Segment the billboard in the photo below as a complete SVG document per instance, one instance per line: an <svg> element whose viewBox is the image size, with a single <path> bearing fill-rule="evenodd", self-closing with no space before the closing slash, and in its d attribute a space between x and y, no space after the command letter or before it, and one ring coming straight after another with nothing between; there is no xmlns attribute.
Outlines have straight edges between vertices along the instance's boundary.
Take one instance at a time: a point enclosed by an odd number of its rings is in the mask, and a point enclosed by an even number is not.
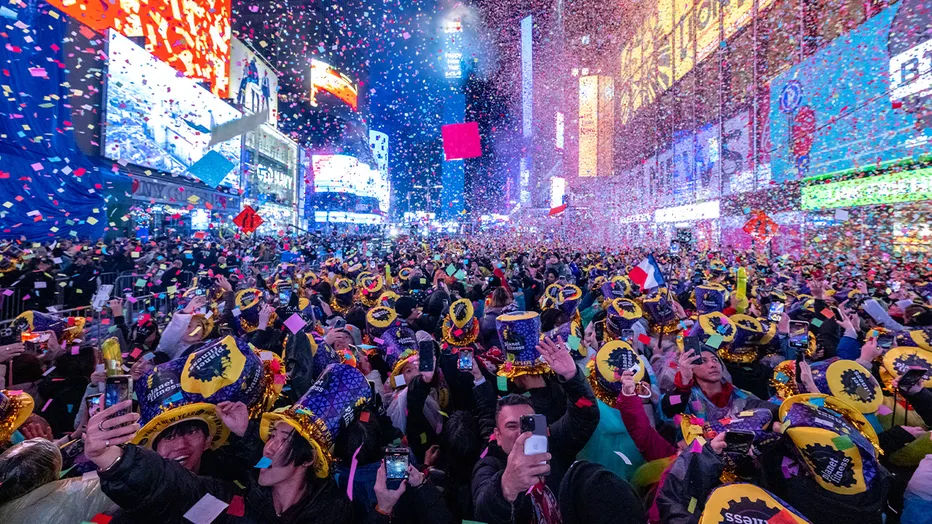
<svg viewBox="0 0 932 524"><path fill-rule="evenodd" d="M806 60L790 68L771 82L770 105L771 175L775 183L859 168L883 162L914 158L929 151L932 146L931 126L932 98L923 85L930 81L928 58L918 56L928 45L929 32L915 31L915 27L929 27L932 14L921 0L904 0L882 11L842 38L838 38Z"/></svg>
<svg viewBox="0 0 932 524"><path fill-rule="evenodd" d="M356 86L349 77L339 72L328 64L316 59L312 59L311 68L311 75L310 100L313 107L319 106L318 96L325 92L332 94L356 111L358 106L358 91Z"/></svg>
<svg viewBox="0 0 932 524"><path fill-rule="evenodd" d="M108 51L109 62L104 104L106 108L103 130L103 156L117 161L121 161L170 173L182 174L210 151L215 151L235 165L219 185L223 187L239 188L241 136L208 148L211 130L218 125L240 118L241 113L188 78L178 76L173 69L115 31L110 31Z"/></svg>
<svg viewBox="0 0 932 524"><path fill-rule="evenodd" d="M107 29L113 29L129 38L144 37L146 50L189 78L209 83L214 94L225 99L228 95L229 66L231 47L231 0L148 0L92 1L61 0L47 0L50 4L73 18L99 32L105 33Z"/></svg>
<svg viewBox="0 0 932 524"><path fill-rule="evenodd" d="M232 45L230 79L230 97L240 106L250 113L255 113L266 107L270 109L267 123L273 127L277 127L278 111L278 77L274 70L265 60L237 38L233 38Z"/></svg>
<svg viewBox="0 0 932 524"><path fill-rule="evenodd" d="M752 20L754 0L656 0L646 19L635 29L632 37L622 51L619 90L619 123L626 124L640 107L648 105L719 47L721 30L726 41ZM758 0L758 13L773 5L775 0Z"/></svg>
<svg viewBox="0 0 932 524"><path fill-rule="evenodd" d="M371 130L369 132L369 145L375 161L375 166L378 171L387 175L388 173L388 135L382 132Z"/></svg>
<svg viewBox="0 0 932 524"><path fill-rule="evenodd" d="M359 161L354 157L343 155L313 155L312 160L314 191L318 193L347 193L358 196L377 198L379 209L383 212L387 212L389 208L390 188L387 175Z"/></svg>
<svg viewBox="0 0 932 524"><path fill-rule="evenodd" d="M522 125L524 137L531 137L533 130L533 27L532 17L530 15L521 20L521 55L522 77Z"/></svg>
<svg viewBox="0 0 932 524"><path fill-rule="evenodd" d="M932 199L932 167L917 170L850 180L826 184L811 185L801 189L801 208L806 210L886 204L927 200Z"/></svg>
<svg viewBox="0 0 932 524"><path fill-rule="evenodd" d="M613 159L614 95L614 83L612 77L591 75L580 77L579 85L579 169L578 176L584 177L597 176L607 176L612 173Z"/></svg>

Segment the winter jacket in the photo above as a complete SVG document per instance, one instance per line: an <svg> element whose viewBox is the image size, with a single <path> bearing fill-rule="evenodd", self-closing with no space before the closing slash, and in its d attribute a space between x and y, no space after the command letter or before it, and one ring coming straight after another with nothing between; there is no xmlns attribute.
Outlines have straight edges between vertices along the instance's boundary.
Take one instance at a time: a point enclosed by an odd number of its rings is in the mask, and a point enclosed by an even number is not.
<svg viewBox="0 0 932 524"><path fill-rule="evenodd" d="M715 420L734 416L743 411L761 408L765 408L773 412L775 420L778 406L734 387L729 383L724 383L725 391L731 390L724 402L718 403L706 396L698 385L693 385L695 379L686 387L680 382L680 374L677 373L675 382L678 389L664 396L661 400L662 415L670 419L676 414L685 413L691 414L707 420Z"/></svg>
<svg viewBox="0 0 932 524"><path fill-rule="evenodd" d="M578 372L570 381L556 378L566 395L567 405L565 414L550 426L549 448L552 458L550 462L551 470L546 480L547 486L554 494L558 493L560 483L565 473L575 460L577 454L586 444L598 425L599 413L596 399L584 380L582 372ZM507 455L498 444L493 442L489 446L487 453L478 463L473 471L472 484L475 520L490 524L514 522L522 523L531 522L532 508L530 498L522 492L513 503L504 498L501 485L501 478L507 464Z"/></svg>
<svg viewBox="0 0 932 524"><path fill-rule="evenodd" d="M428 478L417 489L408 486L393 509L390 517L373 510L369 511L364 522L369 524L452 524L454 520L443 499L440 491Z"/></svg>
<svg viewBox="0 0 932 524"><path fill-rule="evenodd" d="M578 455L578 460L585 460L603 465L606 469L622 479L630 479L636 469L646 462L641 455L622 420L620 413L600 400L598 404L600 413L599 423L596 430L584 448Z"/></svg>
<svg viewBox="0 0 932 524"><path fill-rule="evenodd" d="M932 427L932 390L923 388L917 393L913 395L905 395L906 398L926 425Z"/></svg>
<svg viewBox="0 0 932 524"><path fill-rule="evenodd" d="M633 442L640 452L644 460L649 462L655 460L671 456L677 454L677 449L661 436L652 425L644 410L640 397L619 395L615 405L620 414L624 425Z"/></svg>
<svg viewBox="0 0 932 524"><path fill-rule="evenodd" d="M484 315L480 321L480 335L479 339L486 349L496 346L501 346L498 335L496 323L496 318L501 314L503 308L493 308L491 307L486 310Z"/></svg>
<svg viewBox="0 0 932 524"><path fill-rule="evenodd" d="M134 445L127 445L119 463L111 469L99 473L102 491L122 508L124 513L110 522L154 523L161 524L186 522L182 516L207 493L224 502L230 503L237 494L244 500L244 515L240 517L223 512L213 523L257 524L278 522L292 524L311 522L345 523L351 520L351 507L345 493L341 493L332 479L311 479L304 495L280 516L276 516L270 488L260 486L252 480L242 490L232 482L194 475L178 463L161 458L157 454Z"/></svg>
<svg viewBox="0 0 932 524"><path fill-rule="evenodd" d="M714 488L721 484L720 477L724 468L724 461L712 451L710 444L706 443L699 453L685 452L679 455L668 471L657 494L656 501L661 521L665 524L697 524L709 495Z"/></svg>

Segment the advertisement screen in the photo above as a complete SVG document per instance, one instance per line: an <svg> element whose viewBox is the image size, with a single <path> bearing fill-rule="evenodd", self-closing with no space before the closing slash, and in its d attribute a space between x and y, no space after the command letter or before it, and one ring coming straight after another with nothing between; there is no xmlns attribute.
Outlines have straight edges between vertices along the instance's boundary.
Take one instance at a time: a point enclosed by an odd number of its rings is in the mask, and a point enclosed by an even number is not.
<svg viewBox="0 0 932 524"><path fill-rule="evenodd" d="M774 181L782 182L913 157L927 153L932 145L932 98L925 86L929 81L929 55L923 51L930 41L928 31L915 31L915 27L928 27L932 13L922 0L906 0L886 9L802 62L778 76L771 82L770 105L771 174Z"/></svg>
<svg viewBox="0 0 932 524"><path fill-rule="evenodd" d="M103 156L117 161L121 161L170 173L182 174L211 150L218 152L234 165L219 186L239 188L241 136L208 148L212 127L241 118L241 113L191 80L177 75L173 69L115 31L109 31L109 69L105 95L106 112L104 129Z"/></svg>
<svg viewBox="0 0 932 524"><path fill-rule="evenodd" d="M855 179L840 182L803 187L801 191L801 208L807 210L897 203L932 199L932 167L913 171Z"/></svg>
<svg viewBox="0 0 932 524"><path fill-rule="evenodd" d="M310 97L312 106L316 107L320 104L318 98L322 92L330 93L351 107L354 111L357 110L357 99L358 93L357 88L351 79L338 71L326 63L312 58L311 69L311 90Z"/></svg>
<svg viewBox="0 0 932 524"><path fill-rule="evenodd" d="M232 49L230 79L230 97L249 112L254 113L266 107L270 109L267 123L273 127L277 126L278 112L278 78L273 69L251 49L235 37L232 41Z"/></svg>
<svg viewBox="0 0 932 524"><path fill-rule="evenodd" d="M579 166L578 177L597 176L598 144L598 76L586 76L579 79Z"/></svg>
<svg viewBox="0 0 932 524"><path fill-rule="evenodd" d="M314 155L312 161L314 176L314 189L316 193L347 193L358 196L375 197L378 201L380 211L388 212L390 200L390 186L386 174L372 168L366 164L359 162L356 158L344 155Z"/></svg>
<svg viewBox="0 0 932 524"><path fill-rule="evenodd" d="M208 82L214 94L227 98L229 71L231 30L230 26L231 0L108 0L104 1L48 0L50 4L73 18L99 32L103 33L112 28L126 37L145 37L145 49L189 78Z"/></svg>

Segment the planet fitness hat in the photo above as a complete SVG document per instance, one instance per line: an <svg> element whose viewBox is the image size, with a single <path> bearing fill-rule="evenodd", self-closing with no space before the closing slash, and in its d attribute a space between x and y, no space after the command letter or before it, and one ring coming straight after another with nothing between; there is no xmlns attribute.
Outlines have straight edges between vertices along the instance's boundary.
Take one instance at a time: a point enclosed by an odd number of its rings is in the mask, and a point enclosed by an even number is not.
<svg viewBox="0 0 932 524"><path fill-rule="evenodd" d="M811 364L812 376L819 393L825 394L840 398L855 406L862 414L875 413L883 401L883 393L880 385L868 370L855 361L835 358Z"/></svg>
<svg viewBox="0 0 932 524"><path fill-rule="evenodd" d="M896 335L896 340L897 346L916 347L921 348L927 351L932 351L932 327L924 327L909 331L901 332Z"/></svg>
<svg viewBox="0 0 932 524"><path fill-rule="evenodd" d="M34 408L34 402L31 396L23 391L5 390L0 390L0 444L8 443L13 433L28 419L32 413Z"/></svg>
<svg viewBox="0 0 932 524"><path fill-rule="evenodd" d="M718 284L711 283L702 285L695 287L695 299L697 311L701 316L712 312L719 312L723 311L726 303L727 292L725 288Z"/></svg>
<svg viewBox="0 0 932 524"><path fill-rule="evenodd" d="M924 368L928 371L924 378L923 387L928 388L932 387L932 353L917 347L895 347L886 353L883 357L883 371L886 371L886 378L883 373L881 377L887 385L895 378L899 377L911 367L920 367Z"/></svg>
<svg viewBox="0 0 932 524"><path fill-rule="evenodd" d="M719 353L724 360L734 363L750 363L757 360L759 353L759 343L764 333L763 327L757 319L744 314L736 314L729 317L729 324L734 326L735 332L734 338L729 344L720 346Z"/></svg>
<svg viewBox="0 0 932 524"><path fill-rule="evenodd" d="M367 312L366 317L368 332L372 337L379 337L397 321L397 314L394 309L383 306L378 306L371 309Z"/></svg>
<svg viewBox="0 0 932 524"><path fill-rule="evenodd" d="M539 375L548 373L550 368L536 348L540 338L540 315L534 312L519 312L500 315L496 319L496 325L502 349L507 359L498 370L498 375L510 378L526 375Z"/></svg>
<svg viewBox="0 0 932 524"><path fill-rule="evenodd" d="M627 329L631 329L636 322L644 316L641 308L635 301L624 298L615 298L608 306L606 310L607 316L606 315L605 333L606 337L613 340L620 338L623 330Z"/></svg>
<svg viewBox="0 0 932 524"><path fill-rule="evenodd" d="M793 508L777 497L765 490L753 484L743 483L733 483L715 488L707 499L698 524L763 524L779 522L781 524L812 524Z"/></svg>
<svg viewBox="0 0 932 524"><path fill-rule="evenodd" d="M448 314L445 318L441 327L442 339L448 344L455 347L465 347L475 342L479 334L480 325L474 314L474 309L471 301L467 299L461 299L454 302L450 305Z"/></svg>
<svg viewBox="0 0 932 524"><path fill-rule="evenodd" d="M355 368L344 364L330 364L305 394L293 405L285 409L263 414L259 429L262 440L267 441L272 430L278 422L285 422L310 443L317 453L314 463L315 472L318 478L326 478L330 472L330 465L333 459L331 450L339 433L354 420L357 410L371 400L371 391L365 376Z"/></svg>
<svg viewBox="0 0 932 524"><path fill-rule="evenodd" d="M643 379L648 364L626 341L614 340L603 345L596 354L595 359L589 361L587 365L590 369L588 379L594 393L597 397L609 406L614 406L622 388L621 376L625 371L632 370L634 381L638 382Z"/></svg>
<svg viewBox="0 0 932 524"><path fill-rule="evenodd" d="M402 374L405 366L410 360L418 355L418 345L414 331L405 325L396 324L382 334L382 337L375 341L388 367L391 371L389 378L389 384L395 389L405 384L395 377Z"/></svg>
<svg viewBox="0 0 932 524"><path fill-rule="evenodd" d="M215 406L223 401L244 402L253 417L273 405L281 388L281 383L276 387L273 370L263 364L261 358L243 343L230 335L208 344L195 352L157 366L135 384L135 392L140 405L142 427L134 438L133 443L150 448L161 432L180 422L195 419L203 421L207 426L212 450L222 446L229 436L229 431L222 423ZM283 367L278 360L279 373Z"/></svg>
<svg viewBox="0 0 932 524"><path fill-rule="evenodd" d="M11 325L18 327L24 332L37 332L50 331L55 333L57 340L63 345L76 339L81 337L86 319L83 317L71 317L63 318L44 313L37 311L26 311L14 318Z"/></svg>
<svg viewBox="0 0 932 524"><path fill-rule="evenodd" d="M871 426L856 408L842 399L821 394L803 394L788 398L781 405L779 411L784 433L790 438L812 478L824 489L840 495L853 495L871 490L879 468L877 457L879 446L876 434Z"/></svg>

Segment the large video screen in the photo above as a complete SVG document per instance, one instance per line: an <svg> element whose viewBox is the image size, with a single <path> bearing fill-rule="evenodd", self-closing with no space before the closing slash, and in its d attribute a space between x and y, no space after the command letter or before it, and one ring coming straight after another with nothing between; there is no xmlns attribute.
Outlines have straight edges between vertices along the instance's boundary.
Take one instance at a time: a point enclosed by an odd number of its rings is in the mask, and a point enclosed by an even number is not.
<svg viewBox="0 0 932 524"><path fill-rule="evenodd" d="M356 86L349 77L339 72L327 63L312 58L311 69L311 91L310 95L311 105L316 107L320 104L318 98L323 91L332 94L356 111L358 103L358 91Z"/></svg>
<svg viewBox="0 0 932 524"><path fill-rule="evenodd" d="M255 114L266 107L270 109L267 123L273 127L277 127L278 111L278 77L274 70L258 55L239 39L234 38L232 46L231 85L230 96L246 110Z"/></svg>
<svg viewBox="0 0 932 524"><path fill-rule="evenodd" d="M191 80L177 75L173 69L115 31L109 31L109 70L105 96L106 111L104 128L103 155L108 158L171 173L182 174L211 150L217 151L234 165L219 186L239 188L241 136L208 148L212 128L241 117L241 113Z"/></svg>
<svg viewBox="0 0 932 524"><path fill-rule="evenodd" d="M51 5L93 29L102 33L109 29L114 29L125 36L133 38L145 36L145 49L187 77L210 83L213 93L221 97L228 97L228 90L231 32L230 22L231 12L231 0L140 0L102 1L48 0Z"/></svg>
<svg viewBox="0 0 932 524"><path fill-rule="evenodd" d="M348 193L360 196L375 197L379 203L379 209L384 212L388 212L390 200L390 186L385 173L378 171L350 156L342 155L314 155L312 160L313 170L314 192L319 193L331 192L336 193Z"/></svg>

